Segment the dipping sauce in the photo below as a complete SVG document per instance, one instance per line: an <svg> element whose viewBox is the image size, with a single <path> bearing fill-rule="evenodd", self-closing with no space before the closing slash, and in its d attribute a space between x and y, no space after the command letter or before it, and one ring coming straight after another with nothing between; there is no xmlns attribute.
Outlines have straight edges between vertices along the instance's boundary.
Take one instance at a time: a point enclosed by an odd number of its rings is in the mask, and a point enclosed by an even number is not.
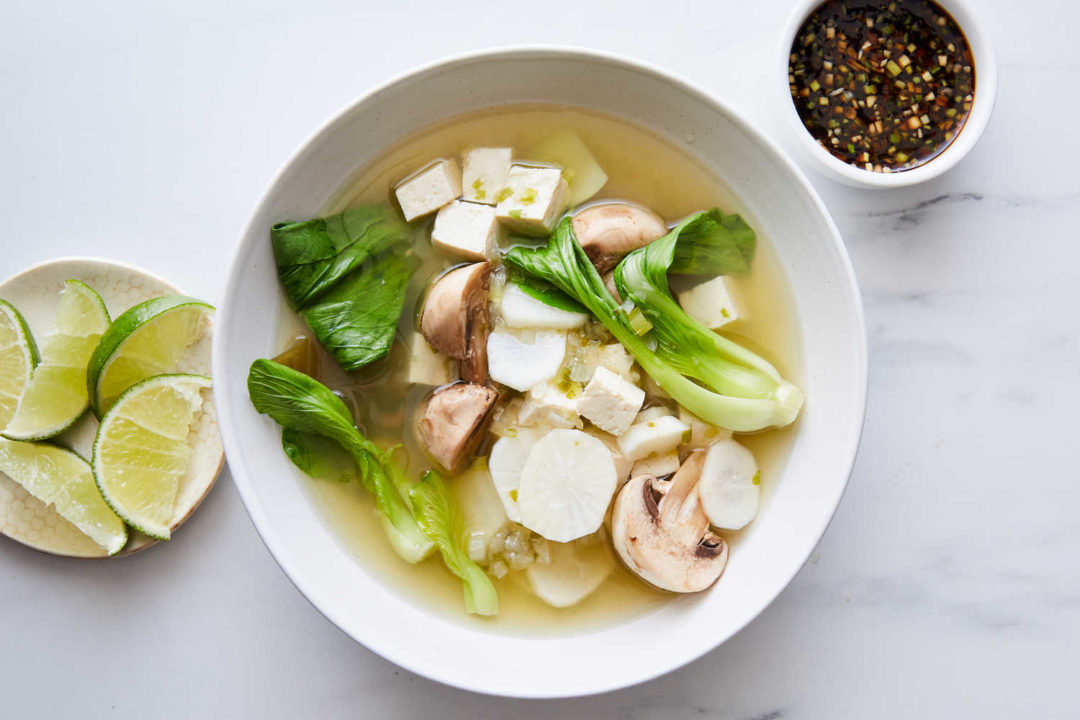
<svg viewBox="0 0 1080 720"><path fill-rule="evenodd" d="M975 87L975 70L971 50L957 23L943 8L929 0L898 0L886 2L827 0L808 17L796 35L789 59L789 79L791 95L804 126L821 145L841 160L869 171L892 172L908 170L927 163L946 149L962 128L971 109Z"/></svg>

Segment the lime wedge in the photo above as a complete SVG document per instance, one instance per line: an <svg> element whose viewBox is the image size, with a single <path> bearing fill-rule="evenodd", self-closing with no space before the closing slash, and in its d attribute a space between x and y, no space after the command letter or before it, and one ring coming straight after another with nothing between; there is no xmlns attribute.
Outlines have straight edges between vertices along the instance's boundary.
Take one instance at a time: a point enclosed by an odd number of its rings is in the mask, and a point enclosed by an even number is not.
<svg viewBox="0 0 1080 720"><path fill-rule="evenodd" d="M33 369L37 365L39 358L36 347L25 321L17 310L7 302L0 300L0 428L5 427L14 415L20 398L29 382Z"/></svg>
<svg viewBox="0 0 1080 720"><path fill-rule="evenodd" d="M175 374L157 376L138 382L124 392L102 419L93 446L92 470L105 502L126 522L147 535L163 540L169 539L180 480L184 475L193 451L188 439L190 426L202 406L201 391L212 384L209 378L196 375Z"/></svg>
<svg viewBox="0 0 1080 720"><path fill-rule="evenodd" d="M156 375L176 372L176 365L184 350L198 339L203 331L205 318L213 311L212 306L194 298L172 295L152 299L132 307L115 319L103 336L88 365L87 379L90 401L96 415L100 418L108 411L122 392L141 380Z"/></svg>
<svg viewBox="0 0 1080 720"><path fill-rule="evenodd" d="M14 440L41 440L58 435L73 425L88 407L88 397L85 379L87 364L110 320L104 303L94 290L77 280L68 280L62 290L53 331L42 342L40 363L34 370L13 417L2 432L3 437Z"/></svg>
<svg viewBox="0 0 1080 720"><path fill-rule="evenodd" d="M46 505L53 505L58 514L67 520L112 555L120 551L127 542L128 532L123 522L105 503L97 487L89 464L72 451L46 443L32 443L0 439L0 470Z"/></svg>

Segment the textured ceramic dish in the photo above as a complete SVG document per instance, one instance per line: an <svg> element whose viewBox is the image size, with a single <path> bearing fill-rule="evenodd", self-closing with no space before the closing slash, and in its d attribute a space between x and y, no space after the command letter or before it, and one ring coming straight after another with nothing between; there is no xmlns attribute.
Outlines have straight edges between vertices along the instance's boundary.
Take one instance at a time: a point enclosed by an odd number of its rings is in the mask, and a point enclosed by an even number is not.
<svg viewBox="0 0 1080 720"><path fill-rule="evenodd" d="M61 290L66 279L79 279L99 293L113 318L131 306L150 298L181 292L165 280L134 267L107 260L72 258L52 261L31 267L0 284L0 296L19 309L36 338L43 338L51 329ZM0 533L25 545L51 554L84 558L106 558L104 550L71 524L59 516L51 506L46 506L5 475L0 472ZM177 507L189 507L190 511L177 517L172 526L173 531L188 518L212 487L223 465L224 456L212 401L208 400L198 421L195 452L186 475L181 481ZM74 427L52 441L74 450L85 458L89 458L98 423L93 414L87 411ZM211 338L206 336L185 355L182 371L207 374L210 368ZM119 555L131 554L158 542L133 530L129 542Z"/></svg>
<svg viewBox="0 0 1080 720"><path fill-rule="evenodd" d="M580 51L525 49L472 54L423 68L376 89L347 108L303 144L264 194L239 244L216 325L214 351L215 394L227 456L241 496L266 545L295 584L332 622L374 651L408 669L449 684L481 692L516 696L551 697L590 694L638 683L681 666L722 643L760 613L792 579L822 536L843 494L860 439L866 394L866 347L861 304L849 260L833 222L806 179L775 146L717 100L675 78L627 60ZM438 120L480 108L524 102L573 105L607 113L660 135L707 166L730 187L744 216L773 242L790 282L802 326L807 402L784 478L732 557L722 581L708 593L675 599L655 612L622 624L557 638L500 636L430 615L375 579L335 540L280 448L280 428L252 408L244 382L253 359L275 354L282 299L267 231L274 222L315 215L354 173L400 139Z"/></svg>
<svg viewBox="0 0 1080 720"><path fill-rule="evenodd" d="M967 39L973 55L976 74L975 96L970 113L964 125L952 143L934 159L913 169L892 173L877 173L854 166L838 158L819 145L802 124L789 92L789 58L796 33L810 14L821 4L823 0L800 0L792 12L781 37L778 85L781 89L782 113L799 157L828 178L853 187L883 189L909 186L936 178L953 167L977 144L990 120L996 100L998 67L991 38L979 20L974 8L968 0L934 0L954 18Z"/></svg>

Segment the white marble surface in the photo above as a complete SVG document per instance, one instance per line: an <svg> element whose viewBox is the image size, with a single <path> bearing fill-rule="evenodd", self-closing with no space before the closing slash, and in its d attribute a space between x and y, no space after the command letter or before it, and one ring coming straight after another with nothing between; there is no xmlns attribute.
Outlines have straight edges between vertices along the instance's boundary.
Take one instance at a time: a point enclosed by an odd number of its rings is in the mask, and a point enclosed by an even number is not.
<svg viewBox="0 0 1080 720"><path fill-rule="evenodd" d="M0 541L0 717L298 717L741 718L1077 717L1076 648L1080 646L1080 421L1080 301L1080 145L1075 132L1078 6L1065 0L977 1L999 49L1001 80L997 112L982 142L956 170L929 185L887 194L847 189L813 177L848 242L866 301L872 367L869 412L860 460L837 518L809 564L773 605L733 640L688 668L630 690L582 700L529 702L485 698L443 687L391 666L344 636L307 604L265 552L227 475L197 515L170 544L116 563L65 561ZM494 45L545 43L589 46L634 55L674 71L719 95L785 142L766 83L789 3L604 2L478 3L396 2L59 2L6 0L0 7L0 191L6 218L0 230L0 277L57 255L118 257L165 275L193 294L218 301L233 245L254 202L289 152L328 115L387 76L455 52Z"/></svg>

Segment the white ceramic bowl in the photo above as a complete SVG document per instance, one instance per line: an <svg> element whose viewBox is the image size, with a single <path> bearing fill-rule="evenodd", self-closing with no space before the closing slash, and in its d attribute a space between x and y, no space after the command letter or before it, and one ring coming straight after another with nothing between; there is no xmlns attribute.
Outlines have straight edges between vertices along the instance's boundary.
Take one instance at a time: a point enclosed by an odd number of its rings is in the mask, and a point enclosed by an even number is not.
<svg viewBox="0 0 1080 720"><path fill-rule="evenodd" d="M977 143L989 122L996 100L998 68L992 42L969 0L934 0L954 18L966 37L972 51L976 75L976 85L972 107L964 126L950 145L931 161L912 169L894 173L878 173L854 166L838 158L823 148L805 128L792 101L789 88L789 60L792 44L800 27L809 16L824 0L800 0L792 12L781 36L777 85L785 119L799 158L828 178L853 187L883 189L902 187L921 183L937 177L954 167Z"/></svg>
<svg viewBox="0 0 1080 720"><path fill-rule="evenodd" d="M522 49L473 54L422 68L370 92L327 123L302 145L265 193L245 231L230 272L225 300L217 315L213 370L220 423L233 476L253 521L270 551L294 583L326 617L367 647L403 667L442 682L480 692L529 697L573 696L605 691L644 681L683 665L724 642L763 610L791 580L817 544L839 503L855 457L863 422L867 376L866 343L859 293L841 238L817 195L795 166L771 143L721 103L669 75L623 59L572 50ZM282 299L268 235L272 223L315 215L355 172L401 138L435 121L475 109L524 102L555 103L595 109L643 126L699 158L731 187L743 214L774 243L792 287L802 325L807 402L787 469L774 494L735 552L720 584L700 596L678 598L652 614L616 626L561 638L506 636L476 631L432 615L402 599L370 575L337 542L313 506L280 448L280 428L251 407L244 382L252 360L274 354Z"/></svg>

